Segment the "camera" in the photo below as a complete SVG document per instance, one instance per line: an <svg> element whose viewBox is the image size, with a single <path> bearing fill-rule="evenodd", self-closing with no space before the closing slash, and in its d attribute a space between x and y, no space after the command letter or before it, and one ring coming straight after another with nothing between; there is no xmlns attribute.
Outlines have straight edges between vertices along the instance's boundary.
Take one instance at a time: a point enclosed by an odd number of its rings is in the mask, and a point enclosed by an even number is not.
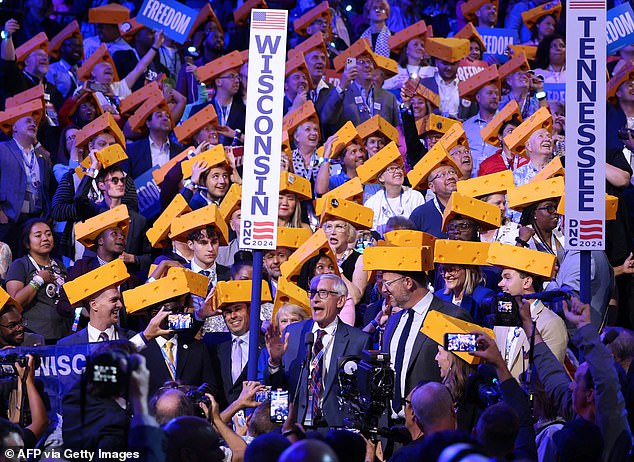
<svg viewBox="0 0 634 462"><path fill-rule="evenodd" d="M340 386L339 397L340 402L348 407L354 418L348 419L351 427L358 429L368 437L382 432L378 427L378 420L385 410L393 394L394 380L395 375L390 365L390 354L375 350L363 350L360 356L351 356L340 358L338 377Z"/></svg>
<svg viewBox="0 0 634 462"><path fill-rule="evenodd" d="M130 355L131 352L126 349L124 345L114 347L107 345L97 351L88 358L86 366L86 382L90 391L93 396L104 398L116 398L126 396L129 386L131 373L139 367L138 358Z"/></svg>
<svg viewBox="0 0 634 462"><path fill-rule="evenodd" d="M634 130L632 130L626 127L622 127L624 128L619 129L617 133L618 140L619 139L625 141L629 140L630 136L634 137Z"/></svg>
<svg viewBox="0 0 634 462"><path fill-rule="evenodd" d="M20 355L13 353L15 354L8 354L4 356L0 356L0 379L2 378L17 377L18 374L15 365L16 363L21 367L25 368L28 364L28 359L26 355ZM38 354L30 353L34 358L34 362L33 367L36 369L40 367L41 360Z"/></svg>
<svg viewBox="0 0 634 462"><path fill-rule="evenodd" d="M207 383L202 383L198 388L192 389L186 392L186 397L194 406L197 416L202 418L206 418L205 412L200 405L203 404L211 411L211 400L205 394L212 394L212 390L211 386Z"/></svg>

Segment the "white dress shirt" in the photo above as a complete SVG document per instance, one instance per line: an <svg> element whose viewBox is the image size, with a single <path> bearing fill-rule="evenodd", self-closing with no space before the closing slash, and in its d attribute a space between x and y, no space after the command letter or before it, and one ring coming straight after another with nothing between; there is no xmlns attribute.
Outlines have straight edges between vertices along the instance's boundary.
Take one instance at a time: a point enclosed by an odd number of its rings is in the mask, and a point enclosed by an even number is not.
<svg viewBox="0 0 634 462"><path fill-rule="evenodd" d="M170 159L170 144L169 139L161 145L157 144L150 136L149 140L152 163L152 166L162 166L167 163Z"/></svg>

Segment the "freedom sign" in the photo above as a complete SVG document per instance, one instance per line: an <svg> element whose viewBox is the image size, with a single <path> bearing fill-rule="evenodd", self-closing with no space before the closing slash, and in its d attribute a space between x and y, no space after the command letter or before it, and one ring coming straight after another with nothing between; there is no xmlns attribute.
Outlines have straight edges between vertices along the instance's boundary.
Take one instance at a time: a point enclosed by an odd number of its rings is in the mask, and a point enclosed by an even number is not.
<svg viewBox="0 0 634 462"><path fill-rule="evenodd" d="M165 36L181 44L185 43L198 14L197 10L190 8L175 0L145 0L138 13L136 20L140 23L154 30L163 31Z"/></svg>
<svg viewBox="0 0 634 462"><path fill-rule="evenodd" d="M605 169L606 130L605 113L606 85L605 73L606 51L606 21L605 0L573 0L567 4L566 71L566 126L575 128L566 132L565 227L565 249L570 250L605 250Z"/></svg>
<svg viewBox="0 0 634 462"><path fill-rule="evenodd" d="M630 4L626 2L614 8L610 9L607 13L606 33L607 39L607 54L612 55L622 48L634 42L634 13Z"/></svg>
<svg viewBox="0 0 634 462"><path fill-rule="evenodd" d="M486 49L485 57L487 55L493 56L501 65L509 59L508 52L508 45L519 45L519 40L518 33L515 29L492 28L477 27L476 29L483 39Z"/></svg>
<svg viewBox="0 0 634 462"><path fill-rule="evenodd" d="M288 11L284 10L262 9L253 9L251 15L248 84L248 95L245 129L244 158L239 245L240 249L275 249L277 242L277 229L282 133L285 67Z"/></svg>

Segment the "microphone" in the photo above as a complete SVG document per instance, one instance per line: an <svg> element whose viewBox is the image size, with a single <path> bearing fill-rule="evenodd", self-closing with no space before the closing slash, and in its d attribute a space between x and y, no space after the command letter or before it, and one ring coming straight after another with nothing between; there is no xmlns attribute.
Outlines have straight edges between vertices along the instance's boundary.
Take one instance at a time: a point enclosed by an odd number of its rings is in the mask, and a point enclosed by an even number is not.
<svg viewBox="0 0 634 462"><path fill-rule="evenodd" d="M304 341L306 346L307 351L306 362L310 362L312 354L312 348L315 340L313 332L307 332L305 335Z"/></svg>

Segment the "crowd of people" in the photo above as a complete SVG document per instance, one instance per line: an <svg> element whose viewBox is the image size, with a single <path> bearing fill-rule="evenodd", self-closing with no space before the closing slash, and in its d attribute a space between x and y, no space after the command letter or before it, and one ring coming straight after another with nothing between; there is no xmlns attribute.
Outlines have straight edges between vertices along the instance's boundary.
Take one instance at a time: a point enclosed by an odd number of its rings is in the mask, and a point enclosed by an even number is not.
<svg viewBox="0 0 634 462"><path fill-rule="evenodd" d="M580 302L580 252L565 249L563 233L566 119L560 85L566 80L565 11L559 1L487 0L420 2L409 0L236 0L182 0L199 13L184 44L137 22L141 1L4 0L0 52L0 347L29 354L14 365L5 360L1 382L0 460L25 460L19 449L41 448L40 460L249 461L604 461L630 461L634 407L634 247L632 238L634 125L634 44L623 47L607 62L606 229L605 250L591 250L591 301ZM253 7L289 10L276 248L263 252L264 278L253 281L253 254L239 245L246 112L248 103L249 17ZM48 395L37 377L39 346L56 345L60 353L86 344L92 347L84 372L64 393L60 411L52 413ZM506 55L487 52L484 38L489 28L501 28L517 37ZM262 286L258 326L250 323L252 285ZM249 350L258 349L257 377L247 377Z"/></svg>

